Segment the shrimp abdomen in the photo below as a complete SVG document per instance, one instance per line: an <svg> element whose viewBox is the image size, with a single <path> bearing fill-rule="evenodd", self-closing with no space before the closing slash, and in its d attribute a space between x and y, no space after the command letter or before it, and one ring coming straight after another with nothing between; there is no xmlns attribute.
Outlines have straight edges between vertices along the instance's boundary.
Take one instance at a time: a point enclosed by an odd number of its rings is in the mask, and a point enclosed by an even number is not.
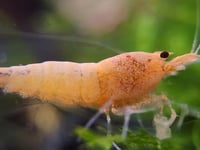
<svg viewBox="0 0 200 150"><path fill-rule="evenodd" d="M45 63L27 65L25 66L17 66L5 68L0 68L0 84L1 88L3 88L5 92L14 92L19 94L24 97L35 97L40 99L46 101L54 102L63 105L88 105L92 106L95 105L95 101L98 97L99 92L98 80L95 69L96 67L95 63L91 63L83 64L68 62L43 62Z"/></svg>

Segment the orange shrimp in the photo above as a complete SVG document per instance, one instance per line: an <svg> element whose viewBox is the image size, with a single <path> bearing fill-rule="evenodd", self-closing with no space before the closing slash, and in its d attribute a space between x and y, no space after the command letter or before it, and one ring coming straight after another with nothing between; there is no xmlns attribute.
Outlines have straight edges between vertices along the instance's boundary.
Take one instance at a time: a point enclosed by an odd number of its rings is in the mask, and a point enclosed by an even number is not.
<svg viewBox="0 0 200 150"><path fill-rule="evenodd" d="M20 66L4 67L0 68L0 87L7 93L13 92L19 94L23 97L39 98L43 101L47 101L52 103L56 103L62 106L71 106L78 105L100 109L100 113L106 111L108 123L110 122L110 118L108 114L108 110L112 109L112 112L118 115L122 114L125 115L124 129L122 135L125 138L128 125L129 117L131 113L136 113L146 111L148 107L161 109L159 113L155 115L154 121L156 125L157 130L160 130L162 125L164 125L159 123L162 122L168 127L173 123L176 117L176 114L166 96L163 95L159 96L152 94L153 91L161 80L167 75L172 75L181 70L185 69L185 66L200 59L200 55L197 54L200 48L199 46L194 52L179 56L169 61L165 60L172 54L166 51L163 51L151 53L143 52L134 52L124 53L101 61L97 63L85 63L63 62L46 62L38 64L32 64L24 66ZM170 107L172 114L170 120L162 116L162 108L165 104ZM86 125L89 127L95 118ZM167 133L169 129L166 128L167 131L162 131Z"/></svg>
<svg viewBox="0 0 200 150"><path fill-rule="evenodd" d="M53 102L66 106L77 105L99 108L111 98L113 102L112 107L119 108L129 105L133 105L142 102L145 97L154 89L163 77L169 74L173 74L180 70L183 70L187 64L191 63L199 59L199 55L196 53L191 53L180 56L168 62L164 60L171 54L163 50L163 52L145 53L147 52L135 52L125 53L103 60L98 63L84 63L62 62L46 62L38 64L32 64L24 66L20 66L4 67L0 68L0 86L6 93L14 92L19 94L23 97L36 97L44 101Z"/></svg>

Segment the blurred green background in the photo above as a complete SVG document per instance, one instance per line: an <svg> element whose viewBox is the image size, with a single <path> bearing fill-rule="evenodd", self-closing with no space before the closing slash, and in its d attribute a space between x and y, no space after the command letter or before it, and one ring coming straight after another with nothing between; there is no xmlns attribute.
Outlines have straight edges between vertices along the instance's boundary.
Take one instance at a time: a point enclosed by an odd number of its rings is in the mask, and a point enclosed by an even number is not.
<svg viewBox="0 0 200 150"><path fill-rule="evenodd" d="M0 0L0 66L9 66L41 62L49 60L62 61L91 62L97 62L105 58L118 54L118 52L133 51L141 51L152 52L158 50L167 50L174 53L173 57L190 52L194 38L196 23L196 0L133 0L108 0L104 1L92 0L59 0L55 1L37 0L20 0L16 1L8 0ZM62 109L43 104L39 105L35 100L27 100L13 94L5 94L1 91L0 100L0 150L21 149L79 149L73 130L79 125L83 126L95 111L79 108ZM188 115L183 123L182 127L178 130L175 123L172 130L173 136L167 145L179 145L170 149L200 149L200 132L199 128L200 124L200 100L199 96L200 88L200 70L199 63L188 66L186 70L173 77L168 77L162 81L156 92L161 93L163 92L174 102L188 105L190 109L190 115ZM145 129L151 128L152 112L150 116L146 115L142 116L142 120L146 125ZM114 117L113 126L122 127L123 119ZM106 122L104 116L97 121L96 125L105 126ZM135 123L134 128L139 126L135 120L130 123ZM176 106L178 114L181 110ZM200 37L196 40L200 41Z"/></svg>

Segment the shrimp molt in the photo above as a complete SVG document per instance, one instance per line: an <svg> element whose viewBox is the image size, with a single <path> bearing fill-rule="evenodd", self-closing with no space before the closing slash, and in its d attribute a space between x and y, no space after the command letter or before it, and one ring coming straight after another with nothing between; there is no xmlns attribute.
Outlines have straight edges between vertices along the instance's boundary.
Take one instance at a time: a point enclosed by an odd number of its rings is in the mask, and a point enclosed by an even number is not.
<svg viewBox="0 0 200 150"><path fill-rule="evenodd" d="M152 94L152 92L163 78L167 75L174 75L177 71L185 69L185 65L195 62L200 58L197 52L186 54L175 58L170 61L165 61L171 53L164 51L151 53L143 52L134 52L124 53L101 61L97 63L85 63L63 62L46 62L38 64L33 64L22 66L4 67L0 68L0 87L7 93L13 92L19 94L24 97L38 98L42 100L58 104L62 106L70 106L77 105L101 109L110 99L111 103L105 107L105 111L112 109L113 113L126 115L127 110L131 113L143 111L142 108L147 106L161 108L163 103L164 103L171 107L167 98L163 95L159 96ZM170 124L175 118L175 113L172 109L172 117L168 120ZM158 114L154 119L154 121L158 120L160 116Z"/></svg>

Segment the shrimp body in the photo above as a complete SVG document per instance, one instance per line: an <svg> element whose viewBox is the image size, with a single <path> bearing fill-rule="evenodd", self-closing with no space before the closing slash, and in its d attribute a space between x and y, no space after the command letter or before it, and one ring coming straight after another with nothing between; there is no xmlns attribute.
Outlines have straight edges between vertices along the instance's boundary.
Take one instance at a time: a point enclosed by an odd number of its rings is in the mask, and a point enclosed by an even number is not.
<svg viewBox="0 0 200 150"><path fill-rule="evenodd" d="M35 97L45 101L57 103L63 106L67 106L78 105L90 107L99 108L109 100L112 99L112 107L117 108L121 108L125 106L134 105L143 102L148 103L148 98L147 98L156 87L162 78L168 74L173 74L177 71L184 69L185 65L196 61L200 57L195 53L191 53L180 56L170 61L166 61L166 59L170 53L163 51L165 52L156 52L152 53L140 52L136 52L124 53L101 61L97 63L85 63L63 62L46 62L38 64L33 64L22 66L4 67L0 68L0 86L6 93L14 92L19 94L24 97Z"/></svg>

